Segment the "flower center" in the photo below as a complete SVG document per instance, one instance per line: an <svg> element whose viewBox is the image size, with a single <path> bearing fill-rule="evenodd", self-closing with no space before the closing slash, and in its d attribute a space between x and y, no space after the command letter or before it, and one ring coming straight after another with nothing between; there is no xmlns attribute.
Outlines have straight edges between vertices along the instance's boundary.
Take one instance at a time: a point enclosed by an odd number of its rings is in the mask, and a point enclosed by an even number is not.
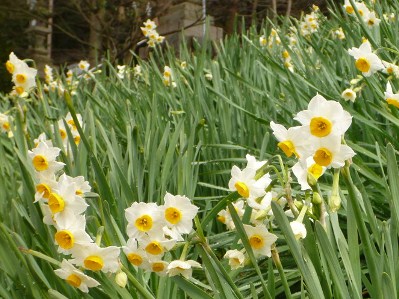
<svg viewBox="0 0 399 299"><path fill-rule="evenodd" d="M77 287L79 287L81 283L81 281L80 277L75 274L73 274L69 275L66 279L66 282L72 286Z"/></svg>
<svg viewBox="0 0 399 299"><path fill-rule="evenodd" d="M226 222L226 218L223 216L218 216L217 219L219 222L224 223Z"/></svg>
<svg viewBox="0 0 399 299"><path fill-rule="evenodd" d="M310 122L310 131L312 135L319 137L324 137L330 134L332 129L332 123L327 119L323 117L313 117Z"/></svg>
<svg viewBox="0 0 399 299"><path fill-rule="evenodd" d="M5 131L8 131L10 129L10 125L9 122L5 122L5 124L4 122L2 126Z"/></svg>
<svg viewBox="0 0 399 299"><path fill-rule="evenodd" d="M155 272L161 272L165 269L165 265L162 263L160 262L156 262L152 264L152 271Z"/></svg>
<svg viewBox="0 0 399 299"><path fill-rule="evenodd" d="M47 184L41 183L36 186L36 191L40 194L42 194L42 197L46 199L48 199L50 195L51 191L51 189Z"/></svg>
<svg viewBox="0 0 399 299"><path fill-rule="evenodd" d="M356 68L360 71L364 73L367 73L370 69L371 66L369 62L366 58L362 57L358 59L357 59L355 63Z"/></svg>
<svg viewBox="0 0 399 299"><path fill-rule="evenodd" d="M77 130L77 128L75 124L73 119L72 119L67 122L70 126L71 124L72 130Z"/></svg>
<svg viewBox="0 0 399 299"><path fill-rule="evenodd" d="M51 193L48 198L48 205L50 209L53 214L63 211L65 207L65 203L62 197L56 193Z"/></svg>
<svg viewBox="0 0 399 299"><path fill-rule="evenodd" d="M288 157L292 156L293 153L296 157L299 157L298 153L296 152L294 144L290 140L286 140L281 142L280 143L279 141L278 146L286 155Z"/></svg>
<svg viewBox="0 0 399 299"><path fill-rule="evenodd" d="M13 74L15 69L14 65L10 62L12 61L7 61L6 64L7 71L11 74Z"/></svg>
<svg viewBox="0 0 399 299"><path fill-rule="evenodd" d="M165 210L165 216L166 220L172 224L176 224L180 222L182 217L181 211L173 207L170 207Z"/></svg>
<svg viewBox="0 0 399 299"><path fill-rule="evenodd" d="M98 256L92 255L94 256L89 256L84 260L84 264L85 268L86 268L93 271L97 271L102 269L104 265L104 261L103 260L100 256Z"/></svg>
<svg viewBox="0 0 399 299"><path fill-rule="evenodd" d="M146 246L145 251L149 253L150 254L154 255L158 255L162 253L163 252L163 248L158 242L154 241L152 242L151 242Z"/></svg>
<svg viewBox="0 0 399 299"><path fill-rule="evenodd" d="M61 248L66 249L71 249L74 245L74 237L72 233L70 231L66 230L60 230L62 231L58 231L55 235L55 239L57 243Z"/></svg>
<svg viewBox="0 0 399 299"><path fill-rule="evenodd" d="M249 189L245 183L243 182L236 182L235 185L235 187L237 191L242 197L247 198L249 197Z"/></svg>
<svg viewBox="0 0 399 299"><path fill-rule="evenodd" d="M314 161L321 166L328 166L330 165L332 161L333 155L327 148L321 148L317 150L313 157Z"/></svg>
<svg viewBox="0 0 399 299"><path fill-rule="evenodd" d="M388 98L387 101L387 103L396 107L399 108L399 101L396 99L392 98Z"/></svg>
<svg viewBox="0 0 399 299"><path fill-rule="evenodd" d="M19 96L20 95L23 93L24 93L25 89L21 86L17 86L16 88L15 86L15 90Z"/></svg>
<svg viewBox="0 0 399 299"><path fill-rule="evenodd" d="M140 255L133 253L131 253L127 255L127 257L130 263L136 266L140 266L142 264L143 260L143 259Z"/></svg>
<svg viewBox="0 0 399 299"><path fill-rule="evenodd" d="M59 132L62 140L64 140L67 136L67 134L65 130L61 129L59 129Z"/></svg>
<svg viewBox="0 0 399 299"><path fill-rule="evenodd" d="M34 168L38 171L42 171L47 170L49 165L47 160L44 156L40 155L36 155L32 160Z"/></svg>
<svg viewBox="0 0 399 299"><path fill-rule="evenodd" d="M135 224L136 228L141 231L146 232L150 230L152 228L153 222L152 218L148 215L144 215L136 219Z"/></svg>
<svg viewBox="0 0 399 299"><path fill-rule="evenodd" d="M257 249L259 249L263 247L264 245L264 241L262 236L258 235L254 235L249 238L249 242L252 248Z"/></svg>
<svg viewBox="0 0 399 299"><path fill-rule="evenodd" d="M75 144L78 145L79 145L81 139L80 136L75 136L74 139Z"/></svg>
<svg viewBox="0 0 399 299"><path fill-rule="evenodd" d="M16 80L18 84L24 84L27 80L27 78L25 74L17 74L16 76Z"/></svg>
<svg viewBox="0 0 399 299"><path fill-rule="evenodd" d="M307 170L309 174L310 173L316 180L322 175L323 170L322 166L319 166L321 165L315 163L316 164L311 165Z"/></svg>

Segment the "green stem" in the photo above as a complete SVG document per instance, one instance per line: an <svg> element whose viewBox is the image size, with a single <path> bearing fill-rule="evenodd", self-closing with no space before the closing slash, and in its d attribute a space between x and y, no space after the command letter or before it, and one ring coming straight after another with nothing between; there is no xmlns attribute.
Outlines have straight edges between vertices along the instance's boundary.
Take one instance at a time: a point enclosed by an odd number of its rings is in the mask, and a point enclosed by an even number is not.
<svg viewBox="0 0 399 299"><path fill-rule="evenodd" d="M21 248L19 248L20 251L24 253L29 254L31 255L47 261L59 267L61 267L61 262L42 253L31 249Z"/></svg>
<svg viewBox="0 0 399 299"><path fill-rule="evenodd" d="M188 250L190 243L191 242L186 242L183 248L180 258L180 260L184 261L186 258Z"/></svg>
<svg viewBox="0 0 399 299"><path fill-rule="evenodd" d="M280 260L278 251L274 243L271 250L271 252L273 261L279 272L281 281L283 285L284 290L286 295L286 298L292 298L292 294L291 294L289 286L285 276L284 270L283 268ZM303 210L307 211L306 210L305 206L302 210Z"/></svg>
<svg viewBox="0 0 399 299"><path fill-rule="evenodd" d="M130 280L133 285L142 296L147 299L155 299L155 298L147 289L143 287L140 283L130 272L123 264L121 267L123 270L127 275L129 280Z"/></svg>
<svg viewBox="0 0 399 299"><path fill-rule="evenodd" d="M331 212L335 212L340 209L341 203L341 199L339 193L339 179L340 169L338 168L334 170L333 183L331 197L330 195L329 202L329 207L331 211Z"/></svg>

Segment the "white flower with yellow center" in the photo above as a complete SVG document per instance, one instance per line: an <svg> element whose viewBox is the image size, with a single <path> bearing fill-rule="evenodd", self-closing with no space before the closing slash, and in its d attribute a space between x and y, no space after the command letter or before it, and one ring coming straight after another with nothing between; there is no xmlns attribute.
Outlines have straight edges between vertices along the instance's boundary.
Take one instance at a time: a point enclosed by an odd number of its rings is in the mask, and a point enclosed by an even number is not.
<svg viewBox="0 0 399 299"><path fill-rule="evenodd" d="M20 95L24 93L25 92L29 92L30 89L36 86L36 82L35 79L37 74L37 70L28 66L25 62L16 65L13 73L12 80L15 85L15 91Z"/></svg>
<svg viewBox="0 0 399 299"><path fill-rule="evenodd" d="M90 236L86 233L85 228L86 224L86 220L84 215L74 215L67 218L62 218L58 219L55 226L57 230L54 236L55 244L59 246L58 252L65 254L69 254L71 249L81 246L85 246L85 244L93 242Z"/></svg>
<svg viewBox="0 0 399 299"><path fill-rule="evenodd" d="M89 292L89 288L96 287L100 285L100 283L94 279L86 275L82 272L76 268L68 261L64 259L61 264L61 268L54 270L55 274L66 281L70 285L81 290L82 292L87 293Z"/></svg>
<svg viewBox="0 0 399 299"><path fill-rule="evenodd" d="M273 131L273 133L277 140L279 141L278 146L284 153L287 157L291 157L293 155L298 158L302 156L303 149L306 145L306 131L301 127L291 127L287 130L284 126L275 123L271 120L270 126Z"/></svg>
<svg viewBox="0 0 399 299"><path fill-rule="evenodd" d="M187 234L191 232L193 224L192 222L198 211L198 207L192 204L190 199L185 196L175 195L175 196L167 192L164 197L164 204L161 208L163 211L164 218L168 227L173 230L175 230L180 234Z"/></svg>
<svg viewBox="0 0 399 299"><path fill-rule="evenodd" d="M273 243L277 240L277 236L271 233L267 230L266 226L260 226L252 227L254 226L244 224L244 228L248 238L251 247L256 257L262 256L266 256L271 257L271 247Z"/></svg>
<svg viewBox="0 0 399 299"><path fill-rule="evenodd" d="M292 221L291 223L290 221L290 226L296 239L299 240L299 239L303 239L306 237L307 233L307 231L303 223L296 221Z"/></svg>
<svg viewBox="0 0 399 299"><path fill-rule="evenodd" d="M49 139L47 139L47 137L45 133L41 133L38 137L39 138L34 139L34 146L36 147L38 146L40 142L42 142L46 143L48 147L53 147L53 144L51 140Z"/></svg>
<svg viewBox="0 0 399 299"><path fill-rule="evenodd" d="M375 12L370 12L363 18L365 23L367 24L369 28L372 28L378 26L381 21L378 17L377 19Z"/></svg>
<svg viewBox="0 0 399 299"><path fill-rule="evenodd" d="M217 220L222 223L226 225L227 229L231 230L235 230L235 225L233 221L229 210L227 208L226 210L222 210L216 215L218 215ZM239 200L231 204L234 206L234 207L237 213L240 218L243 216L245 211L244 206L244 202L243 200Z"/></svg>
<svg viewBox="0 0 399 299"><path fill-rule="evenodd" d="M171 250L176 243L176 240L171 239L167 239L164 235L162 230L160 230L144 235L139 241L139 246L145 250L147 254L150 259L161 259L165 252Z"/></svg>
<svg viewBox="0 0 399 299"><path fill-rule="evenodd" d="M38 172L44 172L49 175L53 174L62 169L65 164L61 162L57 162L56 159L58 157L60 150L59 148L55 147L48 146L48 144L44 142L40 142L36 148L32 149L32 151L28 151L28 155L32 162L34 169Z"/></svg>
<svg viewBox="0 0 399 299"><path fill-rule="evenodd" d="M167 273L169 277L175 276L180 274L187 279L191 279L192 275L193 268L203 268L200 266L202 265L197 262L193 260L188 260L184 261L180 260L175 260L171 262L170 262L167 268Z"/></svg>
<svg viewBox="0 0 399 299"><path fill-rule="evenodd" d="M157 26L156 26L155 22L149 19L147 19L143 24L146 29L148 30L152 30L156 29Z"/></svg>
<svg viewBox="0 0 399 299"><path fill-rule="evenodd" d="M242 252L235 249L236 250L228 250L223 257L229 259L229 264L232 270L235 270L244 267L245 260L245 256Z"/></svg>
<svg viewBox="0 0 399 299"><path fill-rule="evenodd" d="M397 78L399 78L399 66L396 66L398 65L386 61L382 61L383 65L384 63L385 68L383 72L389 75L392 75L396 77Z"/></svg>
<svg viewBox="0 0 399 299"><path fill-rule="evenodd" d="M81 60L78 64L78 68L82 71L88 72L87 71L89 70L90 64L89 62L85 60Z"/></svg>
<svg viewBox="0 0 399 299"><path fill-rule="evenodd" d="M355 102L356 96L356 92L354 90L350 89L346 89L342 92L341 97L346 101L348 101Z"/></svg>
<svg viewBox="0 0 399 299"><path fill-rule="evenodd" d="M11 132L11 124L10 124L12 119L11 118L11 117L5 114L0 113L0 131L7 133Z"/></svg>
<svg viewBox="0 0 399 299"><path fill-rule="evenodd" d="M310 100L307 111L306 109L298 113L294 119L298 121L307 128L310 135L320 138L329 136L330 134L340 136L344 134L351 124L352 120L352 116L348 112L344 110L340 103L333 101L329 101L319 94L314 97Z"/></svg>
<svg viewBox="0 0 399 299"><path fill-rule="evenodd" d="M59 178L59 182L62 183L66 183L70 185L70 192L80 197L84 197L84 194L91 191L91 187L88 181L87 182L83 176L73 177L71 177L65 174L62 174Z"/></svg>
<svg viewBox="0 0 399 299"><path fill-rule="evenodd" d="M6 63L6 66L7 70L10 74L14 74L15 70L22 65L26 63L25 62L21 60L12 52L9 55L9 59Z"/></svg>
<svg viewBox="0 0 399 299"><path fill-rule="evenodd" d="M78 266L82 266L86 269L94 271L101 271L105 273L109 272L114 273L118 271L120 267L119 264L119 260L120 248L115 246L111 246L103 248L94 243L88 243L82 246L79 246L71 250L73 259L72 258L71 262Z"/></svg>
<svg viewBox="0 0 399 299"><path fill-rule="evenodd" d="M167 270L169 263L165 261L158 259L153 259L155 260L151 260L143 266L143 269L147 271L153 272L162 277L166 276L167 274Z"/></svg>
<svg viewBox="0 0 399 299"><path fill-rule="evenodd" d="M39 201L47 202L50 195L53 191L53 190L57 188L58 184L58 182L57 182L54 174L50 175L43 175L39 172L37 178L38 176L38 181L35 187L36 191L35 195L35 199L34 203L38 202Z"/></svg>
<svg viewBox="0 0 399 299"><path fill-rule="evenodd" d="M163 211L154 203L134 202L131 206L125 210L125 217L128 222L127 229L127 233L130 238L135 238L139 239L147 233L154 231L162 231L162 227L166 224L163 215Z"/></svg>
<svg viewBox="0 0 399 299"><path fill-rule="evenodd" d="M140 65L136 65L133 69L133 72L134 76L138 77L141 76L142 76L142 70Z"/></svg>
<svg viewBox="0 0 399 299"><path fill-rule="evenodd" d="M50 66L46 64L44 68L45 80L47 84L49 84L54 81L53 74L53 70Z"/></svg>
<svg viewBox="0 0 399 299"><path fill-rule="evenodd" d="M397 93L393 93L392 87L390 83L391 82L388 82L386 88L385 94L385 98L388 104L395 106L395 107L399 108L399 94Z"/></svg>
<svg viewBox="0 0 399 299"><path fill-rule="evenodd" d="M138 243L136 239L132 238L130 238L127 243L127 245L122 247L123 251L125 254L129 262L133 265L137 267L145 267L146 264L148 264L148 256L145 250L141 248L138 247Z"/></svg>
<svg viewBox="0 0 399 299"><path fill-rule="evenodd" d="M309 174L315 180L313 181L317 181L319 177L323 175L326 169L326 167L321 166L317 164L314 160L312 156L310 156L304 160L302 159L297 162L292 168L293 173L297 179L298 182L301 186L301 190L307 190L311 189L311 188L308 182Z"/></svg>
<svg viewBox="0 0 399 299"><path fill-rule="evenodd" d="M267 192L263 197L255 198L252 197L247 200L248 205L255 210L264 210L270 207L272 199L272 192Z"/></svg>
<svg viewBox="0 0 399 299"><path fill-rule="evenodd" d="M339 168L344 166L345 161L353 157L355 153L350 147L341 143L341 136L334 135L327 138L319 138L313 145L314 147L312 152L309 156L313 156L313 160L319 165L328 168Z"/></svg>
<svg viewBox="0 0 399 299"><path fill-rule="evenodd" d="M354 57L355 61L355 65L358 70L362 72L362 74L366 77L370 76L376 72L384 69L384 65L380 59L376 54L372 53L371 45L369 41L365 41L358 49L354 47L348 50L349 54Z"/></svg>
<svg viewBox="0 0 399 299"><path fill-rule="evenodd" d="M259 42L259 43L261 47L265 47L267 44L267 40L265 36L263 34L261 37L260 35Z"/></svg>

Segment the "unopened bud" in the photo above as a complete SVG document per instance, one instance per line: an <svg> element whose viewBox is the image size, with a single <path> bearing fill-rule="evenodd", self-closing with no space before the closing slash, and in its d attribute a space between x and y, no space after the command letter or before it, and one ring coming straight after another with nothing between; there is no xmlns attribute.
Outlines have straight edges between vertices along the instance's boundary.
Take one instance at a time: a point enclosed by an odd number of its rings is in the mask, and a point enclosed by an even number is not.
<svg viewBox="0 0 399 299"><path fill-rule="evenodd" d="M320 204L322 203L322 199L319 193L317 192L313 192L313 196L312 201L313 204Z"/></svg>
<svg viewBox="0 0 399 299"><path fill-rule="evenodd" d="M127 276L125 272L121 271L116 274L115 279L116 285L117 283L120 287L125 288L127 283Z"/></svg>
<svg viewBox="0 0 399 299"><path fill-rule="evenodd" d="M338 211L341 206L341 199L339 195L339 194L335 193L337 194L332 194L329 199L329 207L331 212L335 212Z"/></svg>

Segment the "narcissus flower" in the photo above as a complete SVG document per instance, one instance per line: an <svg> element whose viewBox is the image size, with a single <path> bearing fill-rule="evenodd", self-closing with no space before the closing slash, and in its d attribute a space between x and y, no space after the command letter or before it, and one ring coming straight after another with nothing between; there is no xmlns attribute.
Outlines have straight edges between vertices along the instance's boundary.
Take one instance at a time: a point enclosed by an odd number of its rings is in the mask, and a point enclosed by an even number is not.
<svg viewBox="0 0 399 299"><path fill-rule="evenodd" d="M11 131L11 117L8 115L1 113L0 114L0 131L4 132L5 133L10 133Z"/></svg>
<svg viewBox="0 0 399 299"><path fill-rule="evenodd" d="M90 63L89 62L85 60L81 60L78 64L78 68L82 71L88 71L90 66Z"/></svg>
<svg viewBox="0 0 399 299"><path fill-rule="evenodd" d="M245 257L244 253L235 249L236 250L228 250L223 257L229 259L229 264L232 270L236 270L236 269L244 267Z"/></svg>
<svg viewBox="0 0 399 299"><path fill-rule="evenodd" d="M391 82L388 82L386 88L385 94L385 98L388 104L395 106L395 107L399 108L399 94L397 93L393 93L392 87L390 83Z"/></svg>
<svg viewBox="0 0 399 299"><path fill-rule="evenodd" d="M81 290L83 293L88 293L90 287L96 287L100 285L100 283L94 279L86 275L82 272L73 266L71 263L64 259L61 264L61 268L54 270L55 274L66 281L70 285Z"/></svg>
<svg viewBox="0 0 399 299"><path fill-rule="evenodd" d="M310 175L310 177L315 183L317 181L319 177L323 175L326 169L326 167L321 166L317 164L314 160L312 156L309 157L305 159L307 160L300 159L292 168L292 170L297 179L298 182L301 186L301 190L307 190L311 189L311 188L308 181Z"/></svg>
<svg viewBox="0 0 399 299"><path fill-rule="evenodd" d="M86 233L85 228L86 224L86 220L84 215L74 215L67 218L61 218L57 220L56 227L57 231L54 236L55 242L59 247L58 252L65 254L69 254L70 252L76 245L81 246L85 246L85 244L93 242L90 236Z"/></svg>
<svg viewBox="0 0 399 299"><path fill-rule="evenodd" d="M299 239L303 239L306 237L307 233L307 231L303 223L296 221L292 221L291 223L290 221L290 226L296 239L299 240Z"/></svg>
<svg viewBox="0 0 399 299"><path fill-rule="evenodd" d="M352 116L348 112L344 110L340 103L333 101L329 101L319 94L314 97L310 100L307 111L306 109L298 113L294 119L300 122L303 126L307 127L309 133L313 136L319 138L329 136L330 134L340 136L344 134L351 124L352 120Z"/></svg>
<svg viewBox="0 0 399 299"><path fill-rule="evenodd" d="M109 272L113 273L117 272L120 268L118 258L119 258L120 250L117 246L111 246L103 248L94 243L88 243L83 246L79 246L79 248L75 248L71 250L73 259L72 258L71 262L86 269L94 271L101 271L105 273Z"/></svg>
<svg viewBox="0 0 399 299"><path fill-rule="evenodd" d="M166 224L164 218L162 214L162 210L154 203L134 202L131 206L125 210L125 217L128 222L127 229L127 233L130 238L140 238L146 233L154 231L161 231L163 226Z"/></svg>
<svg viewBox="0 0 399 299"><path fill-rule="evenodd" d="M36 86L36 82L35 79L37 74L37 70L28 66L25 62L21 61L21 63L16 64L14 70L12 78L12 80L15 85L15 91L20 95L24 93L25 92L29 92L30 89Z"/></svg>
<svg viewBox="0 0 399 299"><path fill-rule="evenodd" d="M25 62L19 59L18 58L12 51L9 55L9 59L6 63L6 66L7 70L10 74L14 74L15 70L20 66L24 64Z"/></svg>
<svg viewBox="0 0 399 299"><path fill-rule="evenodd" d="M171 262L170 262L167 268L167 273L169 277L175 276L180 274L187 279L191 278L192 274L193 268L203 268L200 266L202 265L197 262L193 260L188 260L184 261L180 260L175 260Z"/></svg>
<svg viewBox="0 0 399 299"><path fill-rule="evenodd" d="M269 232L265 226L260 226L252 227L254 226L244 224L244 228L246 233L248 237L249 243L256 257L262 256L266 256L271 257L271 247L273 243L277 240L277 236Z"/></svg>
<svg viewBox="0 0 399 299"><path fill-rule="evenodd" d="M267 40L265 36L263 34L261 37L260 35L259 42L260 46L265 47L267 44Z"/></svg>
<svg viewBox="0 0 399 299"><path fill-rule="evenodd" d="M142 268L145 270L153 272L162 277L166 276L167 274L167 270L169 263L165 261L158 259L154 259L156 260L151 260Z"/></svg>
<svg viewBox="0 0 399 299"><path fill-rule="evenodd" d="M144 235L139 241L140 247L144 249L150 258L150 259L161 258L164 254L166 252L172 249L176 242L176 240L171 239L167 239L164 235L162 230L158 231L155 231L152 233Z"/></svg>
<svg viewBox="0 0 399 299"><path fill-rule="evenodd" d="M191 203L190 199L185 196L175 195L175 196L167 192L164 197L164 205L160 208L163 210L164 218L168 227L171 229L176 231L181 234L187 234L191 232L192 228L192 221L196 215L198 211L198 207L197 207Z"/></svg>
<svg viewBox="0 0 399 299"><path fill-rule="evenodd" d="M370 76L376 72L385 68L380 58L376 54L372 53L371 45L369 41L365 41L358 49L354 47L348 50L349 54L354 57L355 61L355 65L358 70L362 72L362 74L366 77Z"/></svg>
<svg viewBox="0 0 399 299"><path fill-rule="evenodd" d="M59 178L59 182L69 184L70 192L73 193L78 196L83 197L85 193L90 192L91 188L91 187L88 181L87 182L83 176L73 177L71 177L65 174L62 174Z"/></svg>
<svg viewBox="0 0 399 299"><path fill-rule="evenodd" d="M356 92L354 90L350 89L346 89L342 92L341 97L346 101L348 101L355 102L356 96Z"/></svg>
<svg viewBox="0 0 399 299"><path fill-rule="evenodd" d="M284 126L275 123L271 120L270 126L273 131L273 133L279 142L278 147L285 153L288 158L294 155L298 158L302 155L303 147L306 146L306 132L303 127L291 127L287 130Z"/></svg>
<svg viewBox="0 0 399 299"><path fill-rule="evenodd" d="M28 151L28 155L32 162L34 169L39 172L45 172L50 175L62 169L65 163L55 161L59 154L60 149L56 147L52 147L48 146L45 142L40 142L36 148L32 149L32 151Z"/></svg>
<svg viewBox="0 0 399 299"><path fill-rule="evenodd" d="M255 210L264 210L270 207L272 199L272 192L267 192L263 197L255 198L248 198L247 202L249 206Z"/></svg>
<svg viewBox="0 0 399 299"><path fill-rule="evenodd" d="M132 238L130 238L127 243L127 245L122 247L123 251L125 254L129 262L133 265L137 267L143 267L145 263L148 263L148 256L145 250L141 248L138 247L138 244L136 239Z"/></svg>

